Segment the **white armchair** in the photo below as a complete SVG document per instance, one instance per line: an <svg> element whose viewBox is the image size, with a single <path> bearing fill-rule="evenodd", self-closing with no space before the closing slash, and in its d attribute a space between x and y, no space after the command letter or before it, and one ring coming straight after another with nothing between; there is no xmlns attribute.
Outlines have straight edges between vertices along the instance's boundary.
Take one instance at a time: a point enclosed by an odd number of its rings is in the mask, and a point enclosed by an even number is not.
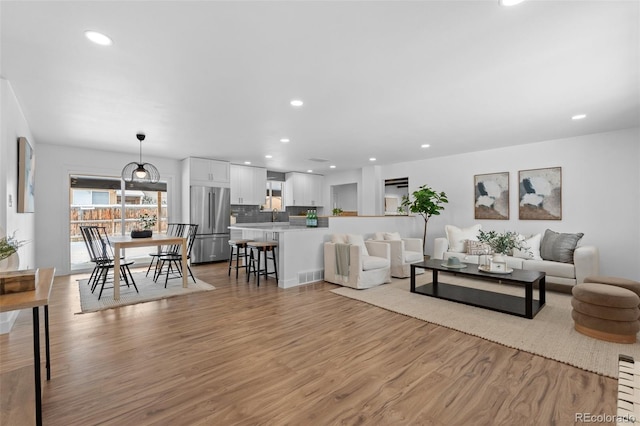
<svg viewBox="0 0 640 426"><path fill-rule="evenodd" d="M380 232L375 232L373 240L384 242L390 246L391 266L391 276L398 278L405 278L410 276L410 264L424 261L423 248L423 241L419 238L401 238L398 233ZM425 272L421 269L416 269L417 275Z"/></svg>
<svg viewBox="0 0 640 426"><path fill-rule="evenodd" d="M384 242L370 241L364 241L360 235L352 235L334 234L331 242L324 243L324 279L329 282L358 289L364 289L391 282L390 246Z"/></svg>

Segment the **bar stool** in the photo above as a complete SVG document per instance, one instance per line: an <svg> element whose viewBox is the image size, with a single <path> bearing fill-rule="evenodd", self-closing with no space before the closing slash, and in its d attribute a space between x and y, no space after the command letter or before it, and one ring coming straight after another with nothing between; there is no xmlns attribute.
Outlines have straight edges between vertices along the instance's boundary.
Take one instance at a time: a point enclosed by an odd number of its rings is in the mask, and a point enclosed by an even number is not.
<svg viewBox="0 0 640 426"><path fill-rule="evenodd" d="M251 242L254 240L241 239L236 240L229 240L229 244L231 249L231 253L229 261L228 276L230 276L230 271L234 268L233 263L235 253L235 260L236 280L238 277L238 271L240 268L244 268L246 273L248 273L249 263L249 258L247 250L247 243ZM244 256L244 266L240 266L240 256Z"/></svg>
<svg viewBox="0 0 640 426"><path fill-rule="evenodd" d="M252 270L257 277L257 286L259 286L260 276L262 272L267 280L270 273L275 275L276 283L278 280L278 276L276 260L276 248L279 244L275 241L255 241L253 242L248 242L246 246L250 249L249 267L247 275L247 283ZM274 272L268 272L268 260L271 259L273 263ZM264 269L260 269L261 256L264 251ZM271 251L271 257L267 254ZM257 259L254 253L257 252Z"/></svg>

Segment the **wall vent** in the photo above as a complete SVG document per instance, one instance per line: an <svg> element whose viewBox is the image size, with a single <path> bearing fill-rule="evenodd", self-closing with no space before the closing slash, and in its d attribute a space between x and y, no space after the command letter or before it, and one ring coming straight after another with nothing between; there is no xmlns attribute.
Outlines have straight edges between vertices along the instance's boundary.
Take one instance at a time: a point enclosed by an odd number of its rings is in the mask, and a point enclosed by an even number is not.
<svg viewBox="0 0 640 426"><path fill-rule="evenodd" d="M305 271L298 272L298 284L303 284L321 281L324 279L324 269L319 270Z"/></svg>

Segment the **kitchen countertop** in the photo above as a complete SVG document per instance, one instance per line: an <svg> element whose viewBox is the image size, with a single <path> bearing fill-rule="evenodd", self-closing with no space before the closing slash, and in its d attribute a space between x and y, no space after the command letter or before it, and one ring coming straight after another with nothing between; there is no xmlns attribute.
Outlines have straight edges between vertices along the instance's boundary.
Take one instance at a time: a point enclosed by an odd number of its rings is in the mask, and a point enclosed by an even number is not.
<svg viewBox="0 0 640 426"><path fill-rule="evenodd" d="M314 231L321 230L328 231L328 228L324 227L311 228L304 226L298 226L290 225L289 222L267 222L263 223L237 223L229 226L229 229L236 230L261 231L272 232L308 231Z"/></svg>

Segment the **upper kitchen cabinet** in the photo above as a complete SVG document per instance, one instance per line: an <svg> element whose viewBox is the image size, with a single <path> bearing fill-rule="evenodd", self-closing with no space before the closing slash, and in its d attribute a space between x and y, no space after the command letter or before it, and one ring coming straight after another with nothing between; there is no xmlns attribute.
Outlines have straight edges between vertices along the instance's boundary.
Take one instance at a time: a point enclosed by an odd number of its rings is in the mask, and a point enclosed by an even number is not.
<svg viewBox="0 0 640 426"><path fill-rule="evenodd" d="M230 164L230 174L231 178L230 182L231 204L246 205L261 205L265 203L266 186L267 178L267 172L266 168L252 167Z"/></svg>
<svg viewBox="0 0 640 426"><path fill-rule="evenodd" d="M213 186L228 187L230 183L230 163L224 161L201 158L190 157L183 161L183 165L187 172L186 174L191 185Z"/></svg>
<svg viewBox="0 0 640 426"><path fill-rule="evenodd" d="M322 191L323 175L308 174L295 172L286 173L285 206L301 206L308 207L317 206L319 207L323 205L322 200Z"/></svg>

